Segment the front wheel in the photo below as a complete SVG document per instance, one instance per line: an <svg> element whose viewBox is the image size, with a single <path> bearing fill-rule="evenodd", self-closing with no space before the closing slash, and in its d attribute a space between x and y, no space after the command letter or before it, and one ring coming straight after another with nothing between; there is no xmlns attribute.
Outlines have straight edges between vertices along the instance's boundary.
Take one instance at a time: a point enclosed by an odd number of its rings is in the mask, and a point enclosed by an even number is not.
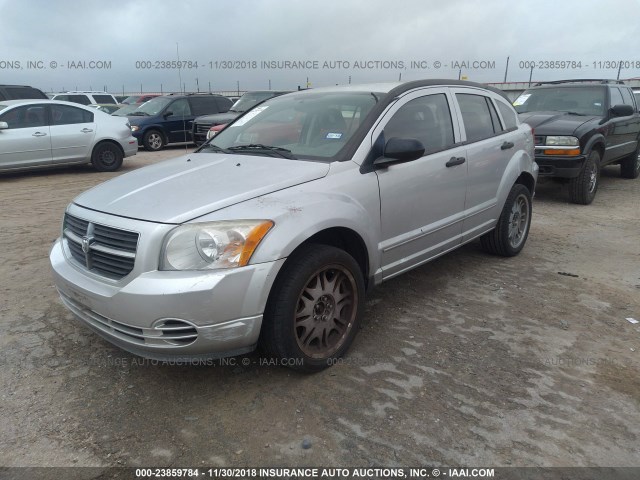
<svg viewBox="0 0 640 480"><path fill-rule="evenodd" d="M123 154L117 146L111 143L101 143L94 148L91 159L91 163L96 170L102 172L110 172L117 171L121 166L123 162Z"/></svg>
<svg viewBox="0 0 640 480"><path fill-rule="evenodd" d="M309 372L319 371L331 365L346 352L357 332L364 301L364 282L362 273L356 261L343 250L331 246L312 244L302 247L290 256L273 286L265 312L260 341L262 348L268 354L280 359L283 364L300 371Z"/></svg>
<svg viewBox="0 0 640 480"><path fill-rule="evenodd" d="M504 256L515 256L523 249L530 229L532 214L532 204L531 200L532 196L527 187L521 184L514 184L508 196L495 229L487 233L481 237L481 243L484 249L493 254Z"/></svg>
<svg viewBox="0 0 640 480"><path fill-rule="evenodd" d="M570 179L569 187L570 199L572 203L587 205L591 203L595 197L599 185L600 171L600 154L596 151L592 151L589 156L578 176Z"/></svg>
<svg viewBox="0 0 640 480"><path fill-rule="evenodd" d="M150 130L146 132L143 138L143 144L145 149L149 151L156 151L161 150L164 146L165 142L162 133L156 130Z"/></svg>

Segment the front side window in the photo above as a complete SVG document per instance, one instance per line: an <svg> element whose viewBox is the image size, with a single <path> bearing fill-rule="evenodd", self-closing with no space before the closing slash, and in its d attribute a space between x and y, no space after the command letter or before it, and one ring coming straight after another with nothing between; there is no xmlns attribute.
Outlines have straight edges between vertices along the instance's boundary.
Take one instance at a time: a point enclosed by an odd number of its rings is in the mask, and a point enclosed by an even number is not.
<svg viewBox="0 0 640 480"><path fill-rule="evenodd" d="M623 100L622 96L619 89L616 87L611 87L610 90L610 106L612 107L616 105L620 105L624 103Z"/></svg>
<svg viewBox="0 0 640 480"><path fill-rule="evenodd" d="M93 121L93 113L87 111L80 108L76 108L68 105L52 104L51 107L51 112L52 120L51 125L65 125L69 124L92 123Z"/></svg>
<svg viewBox="0 0 640 480"><path fill-rule="evenodd" d="M495 127L489 104L490 100L486 97L481 95L465 94L455 94L460 107L467 138L469 142L477 141L491 136L499 130Z"/></svg>
<svg viewBox="0 0 640 480"><path fill-rule="evenodd" d="M445 94L433 94L413 99L401 107L392 117L384 129L385 140L395 137L417 139L424 145L426 154L442 150L454 145L454 138L451 114Z"/></svg>
<svg viewBox="0 0 640 480"><path fill-rule="evenodd" d="M635 104L630 89L626 88L621 88L620 90L622 94L624 104L632 106L633 106L635 110Z"/></svg>
<svg viewBox="0 0 640 480"><path fill-rule="evenodd" d="M12 109L0 116L0 121L7 123L9 129L27 128L44 126L48 123L46 122L45 107L42 105L28 105Z"/></svg>
<svg viewBox="0 0 640 480"><path fill-rule="evenodd" d="M86 95L75 95L71 94L73 95L68 95L68 101L75 103L78 103L84 105L89 105L91 102L88 96Z"/></svg>
<svg viewBox="0 0 640 480"><path fill-rule="evenodd" d="M204 149L229 149L233 153L263 154L255 149L248 149L249 145L259 145L287 149L287 155L299 158L329 161L339 153L353 135L377 101L380 96L369 92L305 92L303 93L273 98L254 108L217 135Z"/></svg>

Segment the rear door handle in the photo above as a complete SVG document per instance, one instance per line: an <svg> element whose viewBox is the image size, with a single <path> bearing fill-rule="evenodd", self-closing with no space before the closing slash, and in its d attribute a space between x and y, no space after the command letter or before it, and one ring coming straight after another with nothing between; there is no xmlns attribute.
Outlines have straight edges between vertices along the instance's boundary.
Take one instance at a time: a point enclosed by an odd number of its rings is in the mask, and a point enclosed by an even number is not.
<svg viewBox="0 0 640 480"><path fill-rule="evenodd" d="M501 146L501 150L506 150L514 147L514 143L513 142L509 142L505 141Z"/></svg>
<svg viewBox="0 0 640 480"><path fill-rule="evenodd" d="M48 134L41 132L36 132L31 136L38 137L46 136Z"/></svg>
<svg viewBox="0 0 640 480"><path fill-rule="evenodd" d="M466 158L464 157L451 157L451 159L446 163L446 167L452 167L454 166L463 164L466 160Z"/></svg>
<svg viewBox="0 0 640 480"><path fill-rule="evenodd" d="M94 131L92 130L94 129L84 128L80 131L83 133L89 133Z"/></svg>

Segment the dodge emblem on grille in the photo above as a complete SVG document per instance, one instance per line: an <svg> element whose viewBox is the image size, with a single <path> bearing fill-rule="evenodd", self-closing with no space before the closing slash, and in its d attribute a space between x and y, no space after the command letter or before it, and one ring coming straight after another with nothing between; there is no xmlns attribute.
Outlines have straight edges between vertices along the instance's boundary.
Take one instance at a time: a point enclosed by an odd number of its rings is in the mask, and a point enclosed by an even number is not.
<svg viewBox="0 0 640 480"><path fill-rule="evenodd" d="M82 239L82 250L85 254L89 253L91 243L94 237L90 236L83 236Z"/></svg>

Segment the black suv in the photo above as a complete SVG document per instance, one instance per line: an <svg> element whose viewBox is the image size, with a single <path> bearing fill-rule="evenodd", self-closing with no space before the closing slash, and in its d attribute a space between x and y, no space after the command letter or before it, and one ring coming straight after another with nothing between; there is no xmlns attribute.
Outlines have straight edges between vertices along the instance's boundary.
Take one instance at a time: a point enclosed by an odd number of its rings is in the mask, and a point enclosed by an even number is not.
<svg viewBox="0 0 640 480"><path fill-rule="evenodd" d="M621 164L621 177L635 179L640 174L640 161L638 157L640 150L640 116L632 90L621 81L613 80L563 80L537 84L520 95L513 104L521 119L532 127L535 133L535 159L539 167L539 177L555 177L569 183L570 198L573 203L591 204L597 191L601 167L610 164Z"/></svg>
<svg viewBox="0 0 640 480"><path fill-rule="evenodd" d="M0 100L34 99L49 99L41 90L30 86L18 85L0 85Z"/></svg>
<svg viewBox="0 0 640 480"><path fill-rule="evenodd" d="M198 145L204 143L207 139L207 134L212 126L220 125L229 123L246 111L252 108L259 103L270 98L291 92L287 91L269 91L255 91L247 92L240 97L226 113L222 114L201 116L195 119L193 123L193 136L194 142Z"/></svg>
<svg viewBox="0 0 640 480"><path fill-rule="evenodd" d="M128 115L133 135L144 148L151 151L156 151L171 143L192 143L192 124L194 119L201 115L225 112L231 107L232 103L229 99L220 95L212 94L170 94L156 97L146 102Z"/></svg>

